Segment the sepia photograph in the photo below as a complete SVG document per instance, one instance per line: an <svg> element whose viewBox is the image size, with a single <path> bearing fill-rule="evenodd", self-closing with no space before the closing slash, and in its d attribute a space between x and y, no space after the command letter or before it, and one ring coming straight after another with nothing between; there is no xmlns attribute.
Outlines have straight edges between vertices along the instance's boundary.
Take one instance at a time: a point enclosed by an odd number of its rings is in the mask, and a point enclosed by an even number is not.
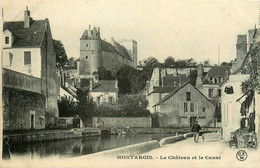
<svg viewBox="0 0 260 168"><path fill-rule="evenodd" d="M260 2L239 0L66 0L1 0L1 9L0 128L0 168L7 168L173 168L256 168L260 166Z"/></svg>

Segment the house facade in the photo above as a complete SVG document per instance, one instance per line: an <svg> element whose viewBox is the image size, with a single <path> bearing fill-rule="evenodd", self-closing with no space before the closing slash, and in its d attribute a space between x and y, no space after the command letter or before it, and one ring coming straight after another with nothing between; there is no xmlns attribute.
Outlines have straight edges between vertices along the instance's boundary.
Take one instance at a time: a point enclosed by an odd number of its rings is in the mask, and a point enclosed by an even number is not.
<svg viewBox="0 0 260 168"><path fill-rule="evenodd" d="M204 96L201 92L188 82L180 86L179 86L153 106L155 108L155 112L159 114L159 127L191 127L197 120L202 127L214 127L214 117L215 107L208 98Z"/></svg>
<svg viewBox="0 0 260 168"><path fill-rule="evenodd" d="M101 39L100 33L100 29L99 27L91 29L91 27L89 24L89 29L84 31L80 40L80 57L79 72L80 78L90 78L95 79L95 73L97 73L99 68L102 67L109 70L114 74L116 73L118 69L124 65L127 65L133 67L137 67L137 42L134 40L126 41L125 39L123 42L129 45L129 49L124 46L118 42L116 42L112 37L110 43L106 41Z"/></svg>
<svg viewBox="0 0 260 168"><path fill-rule="evenodd" d="M96 102L97 105L107 104L112 105L117 103L118 101L118 90L119 92L118 85L118 81L116 80L100 80L96 83L95 83L91 81L90 82L89 94L92 98L94 102Z"/></svg>
<svg viewBox="0 0 260 168"><path fill-rule="evenodd" d="M56 78L56 57L53 46L53 41L50 26L48 19L42 20L33 20L30 16L30 12L27 8L24 12L24 21L4 22L3 27L3 88L4 124L4 130L31 129L42 129L46 126L53 125L55 124L55 118L58 117Z"/></svg>
<svg viewBox="0 0 260 168"><path fill-rule="evenodd" d="M252 89L248 88L249 90L245 93L242 92L242 83L249 79L251 74L249 72L250 67L250 63L252 60L250 52L249 52L253 47L255 43L260 41L260 28L256 29L252 29L248 31L248 35L238 35L237 40L237 47L236 58L232 65L231 73L232 73L228 80L223 83L222 88L222 94L223 92L222 101L222 117L223 139L227 140L231 140L231 133L237 130L242 129L248 130L247 134L254 132L256 133L257 139L259 142L260 134L260 124L259 93L258 93ZM257 60L259 63L259 56ZM231 92L228 90L232 90ZM259 64L258 67L259 70Z"/></svg>

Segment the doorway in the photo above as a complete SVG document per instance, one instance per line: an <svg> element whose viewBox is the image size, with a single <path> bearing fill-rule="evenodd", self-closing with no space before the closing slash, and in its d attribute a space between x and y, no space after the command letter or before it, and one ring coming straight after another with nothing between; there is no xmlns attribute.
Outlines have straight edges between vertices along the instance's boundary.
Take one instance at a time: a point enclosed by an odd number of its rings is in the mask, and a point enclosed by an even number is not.
<svg viewBox="0 0 260 168"><path fill-rule="evenodd" d="M191 117L190 120L190 126L191 128L194 124L196 120L196 117Z"/></svg>

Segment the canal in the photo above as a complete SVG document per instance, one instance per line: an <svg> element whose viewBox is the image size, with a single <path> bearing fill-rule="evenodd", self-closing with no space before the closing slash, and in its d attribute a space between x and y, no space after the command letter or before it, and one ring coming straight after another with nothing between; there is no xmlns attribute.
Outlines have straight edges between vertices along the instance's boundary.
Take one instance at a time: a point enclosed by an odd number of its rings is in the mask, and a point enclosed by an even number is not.
<svg viewBox="0 0 260 168"><path fill-rule="evenodd" d="M70 139L55 141L33 142L29 143L19 144L13 144L10 149L11 156L11 160L17 157L28 157L32 159L35 158L42 158L52 157L52 156L65 158L68 157L75 157L94 153L102 151L116 148L134 144L145 142L153 140L160 140L165 137L174 136L176 133L172 133L168 134L143 134L121 135L113 135L105 137L90 137L75 139Z"/></svg>

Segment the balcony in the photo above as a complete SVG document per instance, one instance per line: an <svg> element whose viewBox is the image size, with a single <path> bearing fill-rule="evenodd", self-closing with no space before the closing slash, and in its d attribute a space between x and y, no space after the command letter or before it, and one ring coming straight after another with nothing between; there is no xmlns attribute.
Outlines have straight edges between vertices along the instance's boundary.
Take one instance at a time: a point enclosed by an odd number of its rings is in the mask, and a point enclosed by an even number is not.
<svg viewBox="0 0 260 168"><path fill-rule="evenodd" d="M12 88L27 91L33 92L41 94L41 80L42 79L27 75L14 71L4 68L3 69L3 87L10 88Z"/></svg>

